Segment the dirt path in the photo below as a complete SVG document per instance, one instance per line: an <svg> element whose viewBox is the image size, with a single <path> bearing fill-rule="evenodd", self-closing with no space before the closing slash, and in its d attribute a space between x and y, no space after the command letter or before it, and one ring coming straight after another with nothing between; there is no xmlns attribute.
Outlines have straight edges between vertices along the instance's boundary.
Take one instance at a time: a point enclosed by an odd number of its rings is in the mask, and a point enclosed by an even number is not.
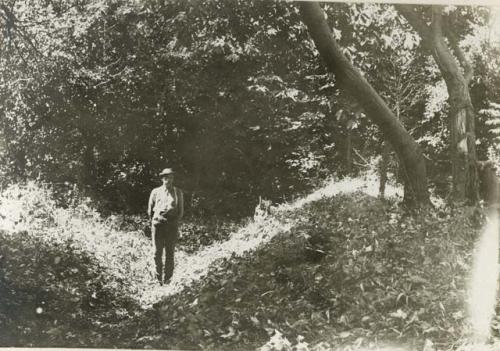
<svg viewBox="0 0 500 351"><path fill-rule="evenodd" d="M266 243L279 233L288 231L296 222L288 216L272 216L264 219L252 221L231 235L229 240L211 245L192 255L188 255L181 251L176 254L176 267L171 283L167 286L160 286L154 281L145 289L140 292L137 297L138 301L146 308L166 296L176 294L206 275L213 264L218 260L230 257L234 255L239 256L248 251L253 250ZM331 181L325 186L304 197L293 202L280 205L276 210L277 213L285 213L300 208L309 203L324 197L330 197L340 193L349 193L360 191L372 196L378 196L378 179L373 177L369 179L345 179L337 182ZM402 190L388 185L385 192L387 197L402 196ZM277 219L278 217L287 218L284 220Z"/></svg>
<svg viewBox="0 0 500 351"><path fill-rule="evenodd" d="M120 289L122 293L137 301L143 308L147 308L164 297L178 293L206 275L213 266L216 261L253 250L266 243L279 233L288 231L296 222L288 213L323 197L330 197L340 193L349 193L360 191L372 196L378 196L378 180L375 175L364 179L358 178L327 182L326 185L310 194L291 203L282 204L274 210L274 214L265 218L250 220L248 224L233 233L227 241L210 245L193 254L188 254L179 249L176 254L176 268L170 285L161 287L154 278L153 245L140 232L119 231L113 223L113 216L103 219L88 203L82 203L75 208L65 209L58 207L53 200L49 189L32 182L22 186L16 185L3 192L0 201L0 228L15 235L22 232L27 232L45 240L72 246L78 250L91 253L99 262L104 274L110 278L110 284ZM402 190L388 185L385 193L389 197L402 195ZM124 287L119 281L128 282Z"/></svg>

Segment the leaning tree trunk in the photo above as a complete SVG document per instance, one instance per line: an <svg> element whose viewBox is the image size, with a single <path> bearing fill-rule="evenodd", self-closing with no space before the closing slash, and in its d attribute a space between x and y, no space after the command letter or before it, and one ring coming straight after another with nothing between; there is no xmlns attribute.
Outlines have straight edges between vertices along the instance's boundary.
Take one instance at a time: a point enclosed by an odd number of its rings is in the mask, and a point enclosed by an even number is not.
<svg viewBox="0 0 500 351"><path fill-rule="evenodd" d="M388 180L388 174L387 176L390 154L390 144L386 141L383 142L381 159L379 165L380 182L379 183L379 197L383 199L385 196L385 192L386 184Z"/></svg>
<svg viewBox="0 0 500 351"><path fill-rule="evenodd" d="M391 148L390 143L384 140L382 147L382 152L381 159L379 167L380 178L379 187L379 197L383 199L385 195L386 184L388 180L388 172L390 157ZM403 176L404 191L405 196L411 196L411 192L409 189L409 185L406 176ZM398 100L395 105L395 116L399 121L400 117L400 104ZM406 203L413 201L408 197L403 201ZM402 174L404 174L404 169L401 169Z"/></svg>
<svg viewBox="0 0 500 351"><path fill-rule="evenodd" d="M386 103L360 73L344 55L332 35L329 27L325 19L325 15L319 4L312 2L304 2L299 5L303 20L320 54L330 71L334 73L337 81L359 104L370 119L379 126L386 140L390 142L404 167L413 197L414 205L421 206L427 206L429 199L425 162L419 146L388 107Z"/></svg>
<svg viewBox="0 0 500 351"><path fill-rule="evenodd" d="M450 110L449 114L451 135L450 136L452 163L452 175L454 180L453 187L453 193L456 199L468 199L474 202L478 201L478 179L476 163L477 161L474 130L475 130L475 117L468 89L465 82L461 82L448 89L450 93Z"/></svg>
<svg viewBox="0 0 500 351"><path fill-rule="evenodd" d="M346 172L348 176L352 175L353 158L352 156L353 152L352 137L353 132L351 126L350 128L350 123L346 123L348 124L346 130L347 135L346 136Z"/></svg>
<svg viewBox="0 0 500 351"><path fill-rule="evenodd" d="M432 6L432 21L429 26L416 11L412 5L397 5L396 8L419 34L425 47L430 51L439 68L447 87L449 98L450 149L451 153L453 185L452 191L454 199L459 200L468 199L473 202L478 201L478 184L477 161L475 142L475 116L468 85L472 77L472 68L459 46L458 41L453 32L449 28L445 33L443 27L442 6ZM446 36L452 49L445 41Z"/></svg>

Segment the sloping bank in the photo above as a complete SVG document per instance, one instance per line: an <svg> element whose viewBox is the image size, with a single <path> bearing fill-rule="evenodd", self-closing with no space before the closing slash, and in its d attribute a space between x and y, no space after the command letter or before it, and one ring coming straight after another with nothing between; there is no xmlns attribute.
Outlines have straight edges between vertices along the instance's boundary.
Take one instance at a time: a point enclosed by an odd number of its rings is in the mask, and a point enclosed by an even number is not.
<svg viewBox="0 0 500 351"><path fill-rule="evenodd" d="M176 269L170 286L160 288L154 278L153 249L150 241L140 233L120 230L115 216L104 218L94 210L88 201L78 199L73 207L63 208L57 205L50 188L31 182L24 185L14 185L5 190L0 197L0 230L4 230L6 235L16 235L23 233L55 244L68 245L78 252L84 252L94 257L102 268L102 273L108 277L107 283L110 287L137 301L146 309L165 296L175 294L207 274L212 264L218 260L240 255L257 247L268 241L278 233L289 230L294 224L293 216L287 214L312 201L344 192L362 191L375 196L378 186L376 178L368 179L347 179L337 182L333 181L309 195L292 203L279 206L276 210L274 216L258 221L251 220L237 231L230 235L229 240L208 246L192 254L184 253L181 246L176 256ZM399 191L390 187L386 190L389 196L394 195Z"/></svg>
<svg viewBox="0 0 500 351"><path fill-rule="evenodd" d="M375 177L365 179L346 179L339 181L330 181L323 187L306 196L291 203L285 203L275 208L271 216L257 220L253 220L231 235L229 240L206 247L192 255L179 252L176 257L176 269L171 284L162 288L154 284L150 289L144 289L139 297L142 304L148 306L166 296L176 294L208 274L215 262L237 256L253 250L269 241L277 234L287 232L296 225L296 219L294 213L305 205L323 198L328 198L340 193L352 193L358 191L377 197L378 181ZM394 187L389 186L385 192L389 197L402 196L401 190Z"/></svg>
<svg viewBox="0 0 500 351"><path fill-rule="evenodd" d="M0 346L17 347L113 347L117 344L113 327L125 320L131 319L140 308L136 302L111 287L106 271L92 255L72 247L70 242L62 243L48 242L25 231L10 234L0 229Z"/></svg>
<svg viewBox="0 0 500 351"><path fill-rule="evenodd" d="M136 322L135 329L145 331L137 341L139 345L158 348L253 349L268 345L262 349L303 350L356 349L384 344L406 345L404 350L422 350L425 342L432 343L436 350L449 350L463 341L466 320L465 311L466 281L473 244L483 219L481 213L472 208L460 208L453 211L437 210L414 217L403 212L392 202L385 202L360 192L316 199L286 213L284 217L290 219L289 225L256 251L234 256L222 261L205 276L178 294L164 298L149 319L155 321L155 330L147 329L147 320Z"/></svg>
<svg viewBox="0 0 500 351"><path fill-rule="evenodd" d="M89 278L80 283L70 279L47 281L50 287L61 285L70 295L57 291L52 293L83 308L68 314L80 322L57 324L55 316L65 313L63 307L51 318L46 308L38 315L36 305L28 318L46 318L57 326L41 330L48 343L28 342L20 345L149 347L166 348L253 348L262 346L272 340L283 343L290 342L298 349L308 343L316 345L362 344L366 341L386 335L391 339L402 337L431 338L444 341L460 335L463 316L463 282L476 226L480 219L475 212L464 208L452 213L438 212L415 218L406 216L393 204L375 199L377 185L376 181L354 179L330 184L307 197L275 209L274 215L260 221L251 221L224 242L209 246L192 255L179 253L173 284L160 289L153 280L150 242L138 234L116 230L109 219L104 219L83 203L72 209L59 209L45 191L32 184L25 188L11 189L1 198L0 213L4 218L2 225L14 243L21 233L56 247L67 247L67 261L62 261L61 254L39 254L32 257L51 257L37 267L54 267L56 261L73 270L76 281L82 274ZM145 308L160 300L155 309L142 311L137 304ZM78 335L74 343L67 342L67 335ZM46 283L28 280L26 286ZM108 301L95 309L98 300ZM102 293L110 298L102 299L95 294ZM71 296L77 292L86 298ZM98 281L98 287L87 287ZM23 257L31 257L28 249ZM38 247L27 244L22 247Z"/></svg>

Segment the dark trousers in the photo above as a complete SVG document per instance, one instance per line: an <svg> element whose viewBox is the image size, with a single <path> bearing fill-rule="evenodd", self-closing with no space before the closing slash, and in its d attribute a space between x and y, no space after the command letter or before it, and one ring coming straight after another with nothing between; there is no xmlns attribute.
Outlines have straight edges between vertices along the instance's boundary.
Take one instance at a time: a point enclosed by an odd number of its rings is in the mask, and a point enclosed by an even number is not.
<svg viewBox="0 0 500 351"><path fill-rule="evenodd" d="M172 277L174 268L174 256L175 246L178 236L178 224L176 220L165 223L160 223L152 225L152 235L155 248L155 262L157 275L157 279L162 283L163 263L162 257L165 250L164 281L168 281Z"/></svg>

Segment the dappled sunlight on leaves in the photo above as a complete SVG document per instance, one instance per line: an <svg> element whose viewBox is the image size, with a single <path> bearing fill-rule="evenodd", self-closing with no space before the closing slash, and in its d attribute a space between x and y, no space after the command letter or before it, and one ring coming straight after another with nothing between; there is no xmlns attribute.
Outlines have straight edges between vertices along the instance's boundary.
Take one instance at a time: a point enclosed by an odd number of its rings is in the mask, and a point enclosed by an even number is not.
<svg viewBox="0 0 500 351"><path fill-rule="evenodd" d="M123 325L137 329L136 336L126 342L141 346L161 347L166 344L179 348L233 346L249 342L254 348L279 346L284 350L324 350L334 348L349 350L388 350L385 343L374 344L372 340L401 340L401 351L408 341L411 347L428 339L438 342L461 337L464 320L465 292L464 276L470 265L470 248L482 219L473 209L437 210L414 218L390 200L377 200L378 184L373 177L329 182L307 197L272 208L271 213L247 221L227 235L227 240L212 242L206 246L196 244L197 250L186 252L181 245L176 255L176 267L171 284L162 287L153 280L152 244L138 231L119 230L118 218L102 218L85 200L63 209L55 204L48 189L32 183L7 189L1 197L0 214L6 219L1 225L12 243L22 234L24 240L40 240L49 245L61 245L69 250L48 256L48 265L59 273L49 277L51 283L68 292L68 303L82 301L79 290L74 290L72 280L61 280L60 273L76 279L81 273L98 275L100 288L89 290L84 300L89 308L99 307L100 291L131 298L155 317L118 306L113 312L116 319L122 312ZM67 264L73 255L87 256L98 265L85 268ZM31 313L46 316L46 305L36 305ZM396 195L401 190L388 186L387 194ZM54 338L61 333L58 326L48 334ZM155 321L154 329L146 331L152 317ZM25 284L36 284L29 278Z"/></svg>
<svg viewBox="0 0 500 351"><path fill-rule="evenodd" d="M176 256L176 269L171 284L163 287L159 286L154 279L152 247L151 242L138 231L130 231L118 230L114 216L103 218L86 199L74 199L74 205L66 208L58 206L50 189L33 181L23 185L12 185L3 192L0 201L0 228L11 234L27 231L31 235L56 243L64 243L78 251L92 253L104 268L109 276L109 285L138 300L145 306L149 306L164 296L174 294L207 274L211 264L218 260L238 256L267 242L279 233L288 231L295 221L283 215L251 221L231 234L228 240L210 245L193 254L189 254L180 249ZM375 177L365 179L346 179L339 182L331 181L325 186L307 197L288 204L284 204L276 208L276 214L283 213L299 208L312 201L344 192L351 192L359 190L372 194L376 193L377 184ZM387 192L389 196L399 192L394 188L388 187Z"/></svg>
<svg viewBox="0 0 500 351"><path fill-rule="evenodd" d="M73 207L63 208L57 206L50 190L33 182L23 185L13 185L4 191L0 200L0 215L3 219L0 225L1 229L12 235L19 235L24 232L31 236L39 238L54 244L66 245L77 252L89 253L95 257L102 266L109 278L107 284L131 296L135 296L142 290L153 284L153 249L150 241L139 232L128 232L116 230L111 222L104 219L99 214L89 203L82 201Z"/></svg>
<svg viewBox="0 0 500 351"><path fill-rule="evenodd" d="M325 349L352 350L439 350L438 345L450 340L460 340L463 330L466 290L464 281L470 264L470 250L481 220L474 211L467 208L450 211L442 209L416 217L410 215L390 201L384 201L358 193L339 194L333 198L324 198L304 204L300 210L276 211L286 217L294 219L289 230L278 234L254 253L223 260L199 281L188 287L180 294L165 298L158 306L159 322L180 338L185 328L202 328L206 347L217 345L229 349L246 340L261 340L259 347L277 345L283 349L294 349L297 338L302 337L301 344L308 343L311 350L320 343ZM376 340L401 340L400 346L389 347L390 343L372 343ZM231 335L230 339L219 339L220 335Z"/></svg>

